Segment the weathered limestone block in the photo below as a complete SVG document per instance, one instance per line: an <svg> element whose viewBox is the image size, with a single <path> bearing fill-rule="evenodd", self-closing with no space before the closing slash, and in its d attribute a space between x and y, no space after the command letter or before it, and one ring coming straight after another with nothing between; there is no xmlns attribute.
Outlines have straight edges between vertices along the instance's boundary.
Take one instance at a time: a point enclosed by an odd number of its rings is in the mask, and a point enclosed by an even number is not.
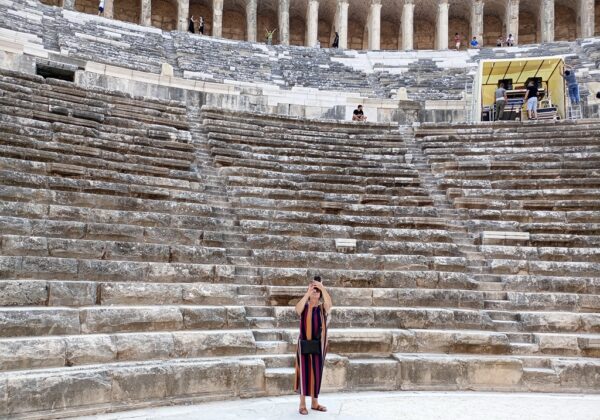
<svg viewBox="0 0 600 420"><path fill-rule="evenodd" d="M101 305L149 304L158 305L178 304L182 303L182 286L177 284L132 283L104 283L100 285Z"/></svg>
<svg viewBox="0 0 600 420"><path fill-rule="evenodd" d="M173 332L173 337L176 356L181 358L236 355L247 354L254 354L256 351L256 343L253 335L251 331L241 331L229 330L226 331Z"/></svg>
<svg viewBox="0 0 600 420"><path fill-rule="evenodd" d="M76 259L56 258L32 257L23 257L22 261L21 274L38 278L53 279L62 279L71 278L77 275L78 271L77 267L78 263Z"/></svg>
<svg viewBox="0 0 600 420"><path fill-rule="evenodd" d="M79 277L90 280L111 281L141 281L145 278L148 268L147 263L141 263L122 261L83 260L78 260L79 270Z"/></svg>
<svg viewBox="0 0 600 420"><path fill-rule="evenodd" d="M504 353L509 350L510 342L506 334L493 332L460 331L452 334L453 344L453 351L457 353L491 353L493 354Z"/></svg>
<svg viewBox="0 0 600 420"><path fill-rule="evenodd" d="M382 326L375 323L376 317L374 311L370 308L347 308L334 307L331 312L330 322L332 327L338 328L339 327L365 327L373 325Z"/></svg>
<svg viewBox="0 0 600 420"><path fill-rule="evenodd" d="M225 328L227 325L227 309L223 307L213 306L208 306L206 307L185 307L182 309L184 325L186 329L216 329Z"/></svg>
<svg viewBox="0 0 600 420"><path fill-rule="evenodd" d="M466 364L466 371L467 375L465 379L467 380L470 388L474 389L489 390L512 389L517 389L523 373L522 360L505 358L501 359L482 359L476 360L468 360Z"/></svg>
<svg viewBox="0 0 600 420"><path fill-rule="evenodd" d="M0 379L0 416L7 417L8 417L8 400L7 383L6 379Z"/></svg>
<svg viewBox="0 0 600 420"><path fill-rule="evenodd" d="M347 377L349 378L348 387L353 390L393 390L398 389L400 376L400 366L397 360L391 359L351 359L348 364L347 371Z"/></svg>
<svg viewBox="0 0 600 420"><path fill-rule="evenodd" d="M402 329L400 330L392 330L392 353L409 353L417 351L417 346L416 333L412 330L408 330Z"/></svg>
<svg viewBox="0 0 600 420"><path fill-rule="evenodd" d="M569 354L577 355L579 352L579 348L578 337L575 335L565 335L563 334L559 335L547 334L534 334L534 339L537 343L541 352L544 353L571 355Z"/></svg>
<svg viewBox="0 0 600 420"><path fill-rule="evenodd" d="M117 349L110 336L106 335L94 335L92 336L70 336L65 339L66 347L66 361L68 366L102 363L109 363L115 361L117 357Z"/></svg>
<svg viewBox="0 0 600 420"><path fill-rule="evenodd" d="M581 319L582 330L586 332L596 333L600 333L600 314L589 314L585 313L580 315Z"/></svg>
<svg viewBox="0 0 600 420"><path fill-rule="evenodd" d="M377 306L394 306L398 304L398 290L389 288L376 288L372 290L373 300L373 304Z"/></svg>
<svg viewBox="0 0 600 420"><path fill-rule="evenodd" d="M183 328L183 317L181 311L176 307L164 307L115 307L83 308L80 310L81 328L81 332L85 334L94 333L122 332L133 331L146 331L177 330Z"/></svg>
<svg viewBox="0 0 600 420"><path fill-rule="evenodd" d="M159 399L165 398L169 393L170 384L172 379L172 372L170 366L138 365L140 366L128 366L111 371L112 385L112 389L111 398L113 402L137 401Z"/></svg>
<svg viewBox="0 0 600 420"><path fill-rule="evenodd" d="M203 283L196 283L192 284L187 284L182 286L182 293L183 301L188 304L203 305L223 305L236 303L238 295L237 292L237 286L225 284Z"/></svg>
<svg viewBox="0 0 600 420"><path fill-rule="evenodd" d="M148 281L163 282L197 282L201 281L208 282L215 277L215 269L214 265L192 264L188 264L178 263L174 264L152 263L148 263L148 268L147 277Z"/></svg>
<svg viewBox="0 0 600 420"><path fill-rule="evenodd" d="M447 390L452 389L457 390L461 388L466 374L466 367L457 358L450 356L440 355L434 358L430 357L424 357L417 355L407 355L397 354L393 356L400 362L401 382L401 389L405 390L416 389L443 389Z"/></svg>
<svg viewBox="0 0 600 420"><path fill-rule="evenodd" d="M295 307L273 307L273 315L276 321L278 326L283 327L298 327L299 317L294 308ZM333 321L335 308L333 308L330 320L330 325L334 326Z"/></svg>
<svg viewBox="0 0 600 420"><path fill-rule="evenodd" d="M363 288L332 288L331 291L336 297L336 305L341 306L372 306L372 295L375 291L373 289Z"/></svg>
<svg viewBox="0 0 600 420"><path fill-rule="evenodd" d="M49 293L48 306L71 306L75 307L82 306L91 306L96 304L97 293L97 284L93 282L76 282L72 281L68 282L58 281L53 281L49 283Z"/></svg>
<svg viewBox="0 0 600 420"><path fill-rule="evenodd" d="M234 382L237 395L241 397L252 397L264 395L266 386L264 373L265 371L265 366L264 361L259 359L250 360L243 360L243 359L238 362L237 366L232 367L232 375L235 377Z"/></svg>
<svg viewBox="0 0 600 420"><path fill-rule="evenodd" d="M239 306L226 306L227 322L227 328L249 328L249 323L247 319L247 315L245 307Z"/></svg>
<svg viewBox="0 0 600 420"><path fill-rule="evenodd" d="M7 339L0 340L0 370L30 369L42 367L65 366L65 344L62 338L49 337L39 338Z"/></svg>
<svg viewBox="0 0 600 420"><path fill-rule="evenodd" d="M335 353L391 353L392 349L392 334L391 330L382 330L372 329L364 330L342 329L333 329L329 336L329 351Z"/></svg>
<svg viewBox="0 0 600 420"><path fill-rule="evenodd" d="M48 250L50 255L54 257L71 258L83 258L102 259L105 252L105 243L97 241L87 241L53 238L48 238Z"/></svg>
<svg viewBox="0 0 600 420"><path fill-rule="evenodd" d="M346 357L342 357L334 354L329 354L326 359L322 387L323 390L327 392L341 391L346 389L347 379L347 373L349 361Z"/></svg>
<svg viewBox="0 0 600 420"><path fill-rule="evenodd" d="M60 410L60 409L111 403L111 380L108 372L102 369L91 369L83 371L65 372L61 375L48 375L44 373L32 373L12 376L7 379L8 409L9 416L24 413L46 410Z"/></svg>
<svg viewBox="0 0 600 420"><path fill-rule="evenodd" d="M105 249L104 258L115 260L128 260L143 261L164 262L168 262L170 257L169 251L169 247L165 245L153 244L141 244L133 242L109 242L105 244Z"/></svg>
<svg viewBox="0 0 600 420"><path fill-rule="evenodd" d="M24 306L45 305L48 298L48 287L47 282L43 281L23 280L25 281L12 281L0 282L0 306Z"/></svg>
<svg viewBox="0 0 600 420"><path fill-rule="evenodd" d="M519 315L522 326L525 331L545 332L552 332L556 331L567 332L573 332L578 330L580 325L580 314L572 313L539 312L541 313L522 313Z"/></svg>
<svg viewBox="0 0 600 420"><path fill-rule="evenodd" d="M594 337L578 337L578 345L582 353L587 356L598 357L600 354L600 339L599 335Z"/></svg>
<svg viewBox="0 0 600 420"><path fill-rule="evenodd" d="M132 360L166 359L175 357L174 339L171 333L129 333L125 334L117 334L112 337L115 344L117 355L119 361Z"/></svg>
<svg viewBox="0 0 600 420"><path fill-rule="evenodd" d="M561 390L567 391L578 392L583 388L596 390L600 388L600 363L596 361L582 359L575 361L570 361L558 359L552 362L552 367L557 373L560 379Z"/></svg>
<svg viewBox="0 0 600 420"><path fill-rule="evenodd" d="M2 238L2 252L6 255L18 255L41 256L48 256L48 245L45 237L30 237L22 236L4 235Z"/></svg>
<svg viewBox="0 0 600 420"><path fill-rule="evenodd" d="M27 336L47 335L80 334L80 329L79 314L77 310L67 309L29 308L25 311L16 308L12 309L0 309L0 337Z"/></svg>

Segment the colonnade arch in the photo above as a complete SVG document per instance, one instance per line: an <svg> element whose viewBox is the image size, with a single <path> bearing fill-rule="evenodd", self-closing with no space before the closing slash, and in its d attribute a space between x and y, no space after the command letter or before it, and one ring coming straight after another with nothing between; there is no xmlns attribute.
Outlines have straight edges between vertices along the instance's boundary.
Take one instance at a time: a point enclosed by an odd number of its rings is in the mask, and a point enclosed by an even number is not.
<svg viewBox="0 0 600 420"><path fill-rule="evenodd" d="M330 47L336 30L340 33L340 48L393 50L400 49L443 49L454 46L454 34L459 32L466 44L476 34L481 45L494 46L500 35L503 39L511 32L520 45L558 40L572 40L578 37L600 35L600 0L472 0L167 0L106 0L105 17L155 26L164 30L186 30L189 16L204 17L204 34L232 39L265 42L267 30L275 30L272 43L312 46L318 40L323 47ZM97 14L98 0L70 0L63 3L65 7L92 14ZM65 0L40 0L48 4L57 5Z"/></svg>

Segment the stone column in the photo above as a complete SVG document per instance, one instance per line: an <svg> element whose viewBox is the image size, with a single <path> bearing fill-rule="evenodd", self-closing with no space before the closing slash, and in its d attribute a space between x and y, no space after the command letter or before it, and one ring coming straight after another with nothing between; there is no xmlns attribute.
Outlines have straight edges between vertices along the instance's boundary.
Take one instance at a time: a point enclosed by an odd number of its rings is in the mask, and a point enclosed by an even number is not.
<svg viewBox="0 0 600 420"><path fill-rule="evenodd" d="M306 22L307 22L306 39L306 46L310 47L314 47L316 45L318 38L318 18L319 0L309 0L308 2Z"/></svg>
<svg viewBox="0 0 600 420"><path fill-rule="evenodd" d="M74 10L75 8L75 0L63 0L63 8L67 10Z"/></svg>
<svg viewBox="0 0 600 420"><path fill-rule="evenodd" d="M114 1L112 0L105 0L104 12L103 15L104 17L112 19L114 14Z"/></svg>
<svg viewBox="0 0 600 420"><path fill-rule="evenodd" d="M337 9L335 23L339 36L339 48L347 49L348 43L348 7L349 5L348 0L338 0L337 5Z"/></svg>
<svg viewBox="0 0 600 420"><path fill-rule="evenodd" d="M482 47L483 45L483 30L484 6L484 2L480 0L473 0L472 4L471 13L471 37L466 41L468 46L473 36L477 37L477 40Z"/></svg>
<svg viewBox="0 0 600 420"><path fill-rule="evenodd" d="M140 24L146 26L150 26L152 25L151 4L151 0L141 0L141 5Z"/></svg>
<svg viewBox="0 0 600 420"><path fill-rule="evenodd" d="M189 15L189 0L177 0L178 10L178 20L177 29L180 31L187 31L188 27Z"/></svg>
<svg viewBox="0 0 600 420"><path fill-rule="evenodd" d="M579 0L578 9L578 16L577 20L579 23L577 30L577 38L588 38L594 36L595 28L595 4L594 0Z"/></svg>
<svg viewBox="0 0 600 420"><path fill-rule="evenodd" d="M369 40L368 50L380 50L380 41L381 19L381 0L372 0L371 2L368 25L369 35L368 42Z"/></svg>
<svg viewBox="0 0 600 420"><path fill-rule="evenodd" d="M213 12L212 35L214 37L222 37L223 8L223 0L213 0Z"/></svg>
<svg viewBox="0 0 600 420"><path fill-rule="evenodd" d="M555 19L554 10L554 0L541 0L540 12L540 16L539 20L540 22L541 42L554 42L554 23Z"/></svg>
<svg viewBox="0 0 600 420"><path fill-rule="evenodd" d="M247 34L247 41L253 42L257 42L257 0L247 0L246 5L246 12Z"/></svg>
<svg viewBox="0 0 600 420"><path fill-rule="evenodd" d="M512 34L516 45L518 42L519 18L519 0L507 0L506 7L506 17L505 15L506 32L504 35L506 39L510 33Z"/></svg>
<svg viewBox="0 0 600 420"><path fill-rule="evenodd" d="M436 40L436 48L439 50L448 50L448 15L449 5L448 0L439 0L437 13L436 32L437 33Z"/></svg>
<svg viewBox="0 0 600 420"><path fill-rule="evenodd" d="M413 50L413 42L414 30L413 26L414 10L414 4L413 0L405 0L403 7L401 26L402 32L402 50Z"/></svg>
<svg viewBox="0 0 600 420"><path fill-rule="evenodd" d="M289 45L289 0L279 0L278 10L279 30L279 34L278 38L281 45Z"/></svg>

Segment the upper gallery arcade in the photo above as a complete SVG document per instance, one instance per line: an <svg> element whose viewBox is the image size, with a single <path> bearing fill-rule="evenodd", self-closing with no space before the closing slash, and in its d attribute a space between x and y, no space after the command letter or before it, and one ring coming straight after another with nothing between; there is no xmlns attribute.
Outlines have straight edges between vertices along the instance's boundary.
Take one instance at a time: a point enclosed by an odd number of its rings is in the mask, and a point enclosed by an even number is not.
<svg viewBox="0 0 600 420"><path fill-rule="evenodd" d="M206 35L246 41L264 41L266 31L276 29L272 42L286 45L315 46L318 40L323 47L331 45L335 32L339 33L340 48L380 50L446 49L453 46L454 33L460 33L466 45L474 35L484 47L495 45L498 37L512 34L518 44L525 44L569 40L600 35L600 0L355 0L105 0L105 17L157 27L167 30L187 30L189 16L204 17ZM66 8L89 13L97 13L98 0L41 0L48 4L62 5Z"/></svg>

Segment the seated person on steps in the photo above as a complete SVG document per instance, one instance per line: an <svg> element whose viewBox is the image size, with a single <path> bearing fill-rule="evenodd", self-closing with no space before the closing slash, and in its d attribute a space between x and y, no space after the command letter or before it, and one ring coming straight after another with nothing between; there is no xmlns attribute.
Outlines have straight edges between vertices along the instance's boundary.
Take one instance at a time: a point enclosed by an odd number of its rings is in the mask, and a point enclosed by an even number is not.
<svg viewBox="0 0 600 420"><path fill-rule="evenodd" d="M355 121L367 121L367 117L364 114L362 109L362 105L358 105L357 110L356 108L353 112L352 120Z"/></svg>

